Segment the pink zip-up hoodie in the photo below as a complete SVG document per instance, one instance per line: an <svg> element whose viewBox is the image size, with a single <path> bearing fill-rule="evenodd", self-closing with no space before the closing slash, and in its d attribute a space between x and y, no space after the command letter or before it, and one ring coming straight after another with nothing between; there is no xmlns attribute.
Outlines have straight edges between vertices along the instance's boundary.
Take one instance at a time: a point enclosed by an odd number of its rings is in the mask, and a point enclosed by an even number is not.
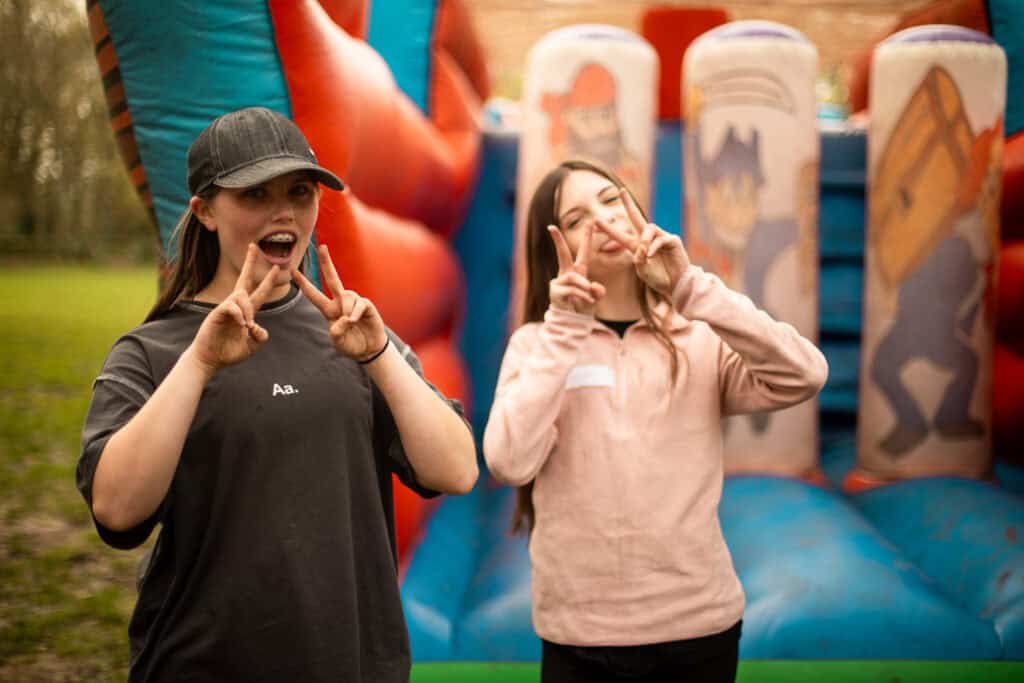
<svg viewBox="0 0 1024 683"><path fill-rule="evenodd" d="M541 638L561 644L589 646L652 644L709 635L728 629L742 617L745 599L719 525L718 510L723 480L723 440L720 421L723 416L783 408L814 397L827 380L827 364L821 352L790 325L776 321L712 275L690 265L672 295L671 337L679 350L679 374L673 385L668 352L642 320L629 328L622 339L591 316L549 308L542 323L528 323L511 335L484 438L484 458L495 478L516 486L534 480L535 526L530 537L534 629Z"/></svg>

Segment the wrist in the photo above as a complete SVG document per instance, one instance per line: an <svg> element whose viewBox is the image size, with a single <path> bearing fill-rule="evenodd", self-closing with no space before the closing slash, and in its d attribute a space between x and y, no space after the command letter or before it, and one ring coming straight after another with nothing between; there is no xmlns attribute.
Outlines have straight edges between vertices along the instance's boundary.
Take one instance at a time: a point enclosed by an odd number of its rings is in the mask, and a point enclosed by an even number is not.
<svg viewBox="0 0 1024 683"><path fill-rule="evenodd" d="M390 337L386 335L384 344L376 351L366 356L356 359L357 363L361 365L368 365L376 361L383 355L390 345Z"/></svg>
<svg viewBox="0 0 1024 683"><path fill-rule="evenodd" d="M179 363L184 363L198 375L204 385L211 379L218 369L216 365L201 358L194 345L190 345L182 354Z"/></svg>
<svg viewBox="0 0 1024 683"><path fill-rule="evenodd" d="M694 284L694 279L700 270L690 263L682 272L668 294L669 299L676 311L682 312L689 300L693 290Z"/></svg>
<svg viewBox="0 0 1024 683"><path fill-rule="evenodd" d="M589 326L595 319L596 308L588 312L581 312L571 308L564 308L550 304L544 316L544 320L551 320L560 322L564 322L570 325L578 325Z"/></svg>

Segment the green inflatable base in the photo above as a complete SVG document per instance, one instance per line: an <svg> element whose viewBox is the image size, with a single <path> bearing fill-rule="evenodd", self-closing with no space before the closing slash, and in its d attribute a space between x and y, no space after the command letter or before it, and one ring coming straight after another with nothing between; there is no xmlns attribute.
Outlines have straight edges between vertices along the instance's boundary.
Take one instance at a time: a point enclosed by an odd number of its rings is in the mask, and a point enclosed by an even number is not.
<svg viewBox="0 0 1024 683"><path fill-rule="evenodd" d="M742 660L739 665L737 683L818 683L822 681L852 683L1006 683L1024 680L1024 662L907 661L768 661ZM493 663L449 662L420 664L413 667L411 683L534 683L539 680L539 663Z"/></svg>

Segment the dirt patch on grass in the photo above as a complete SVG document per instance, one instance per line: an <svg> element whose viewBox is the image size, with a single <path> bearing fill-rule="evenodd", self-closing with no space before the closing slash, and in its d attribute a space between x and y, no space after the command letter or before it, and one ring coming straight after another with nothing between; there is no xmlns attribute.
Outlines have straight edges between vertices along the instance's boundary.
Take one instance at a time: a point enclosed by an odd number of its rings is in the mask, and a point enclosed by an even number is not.
<svg viewBox="0 0 1024 683"><path fill-rule="evenodd" d="M0 680L22 683L79 683L83 681L98 682L125 680L127 672L121 673L109 670L100 662L72 661L49 652L40 652L35 654L21 655L0 663Z"/></svg>
<svg viewBox="0 0 1024 683"><path fill-rule="evenodd" d="M43 467L37 476L20 478L0 507L0 669L0 681L124 681L127 675L127 626L135 600L135 571L144 549L125 552L112 549L101 542L65 467ZM67 462L67 449L53 448L17 464L9 461L6 468L16 476L42 464Z"/></svg>

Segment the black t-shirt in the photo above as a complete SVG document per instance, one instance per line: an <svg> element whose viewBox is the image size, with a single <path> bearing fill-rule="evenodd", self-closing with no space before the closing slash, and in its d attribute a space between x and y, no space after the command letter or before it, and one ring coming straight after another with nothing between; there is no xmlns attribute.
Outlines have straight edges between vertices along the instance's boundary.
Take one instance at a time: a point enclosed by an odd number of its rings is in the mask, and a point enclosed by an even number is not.
<svg viewBox="0 0 1024 683"><path fill-rule="evenodd" d="M117 548L141 545L158 522L162 525L129 628L132 681L408 681L410 666L409 643L398 591L391 484L392 472L424 497L437 494L417 485L386 401L361 366L333 350L322 314L295 289L284 299L261 309L255 319L270 333L269 341L251 358L218 372L202 395L167 496L151 519L121 534L96 525L101 538ZM192 340L211 306L188 302L124 335L113 347L96 382L83 433L83 449L77 472L77 484L89 505L95 468L106 441L140 409ZM420 365L405 345L392 334L392 341L418 372Z"/></svg>

